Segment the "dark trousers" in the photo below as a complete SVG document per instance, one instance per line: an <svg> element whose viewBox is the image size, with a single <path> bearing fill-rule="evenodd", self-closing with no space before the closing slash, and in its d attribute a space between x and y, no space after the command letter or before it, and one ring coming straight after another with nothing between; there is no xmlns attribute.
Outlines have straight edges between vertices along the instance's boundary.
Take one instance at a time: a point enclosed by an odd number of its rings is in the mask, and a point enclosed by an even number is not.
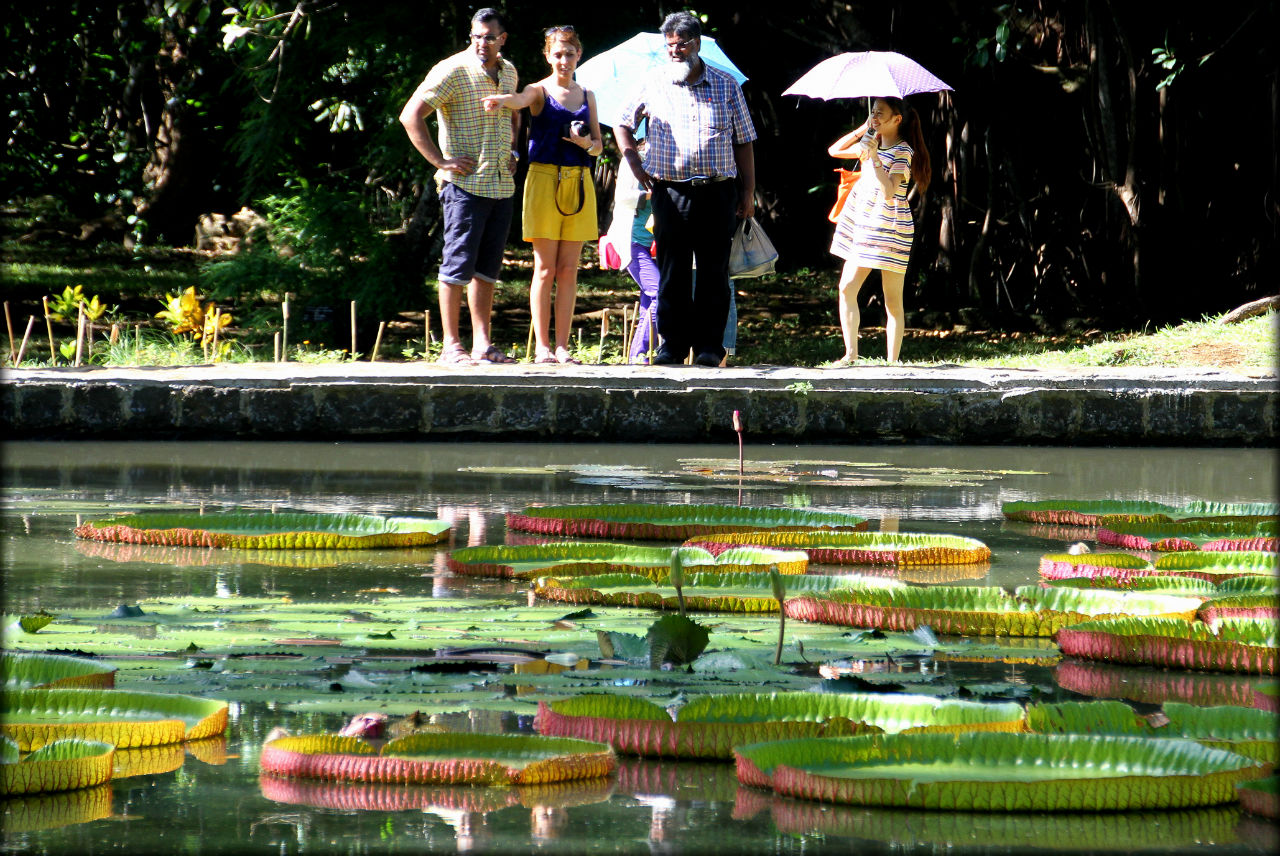
<svg viewBox="0 0 1280 856"><path fill-rule="evenodd" d="M722 343L729 306L728 258L736 223L737 190L735 180L726 180L697 186L686 183L660 181L655 183L652 196L657 260L660 274L656 313L657 330L664 350L676 359L683 359L691 347L695 355L712 354L719 360L725 353ZM697 261L697 289L693 285L693 264Z"/></svg>

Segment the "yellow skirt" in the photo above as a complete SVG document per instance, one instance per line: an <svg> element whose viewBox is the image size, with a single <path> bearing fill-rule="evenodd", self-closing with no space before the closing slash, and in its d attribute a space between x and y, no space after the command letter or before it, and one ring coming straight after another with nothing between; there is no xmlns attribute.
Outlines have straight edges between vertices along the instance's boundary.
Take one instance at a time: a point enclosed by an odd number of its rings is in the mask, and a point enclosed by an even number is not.
<svg viewBox="0 0 1280 856"><path fill-rule="evenodd" d="M599 237L593 176L589 168L580 166L560 166L535 162L529 165L524 189L522 215L523 240L544 239L567 241L594 241Z"/></svg>

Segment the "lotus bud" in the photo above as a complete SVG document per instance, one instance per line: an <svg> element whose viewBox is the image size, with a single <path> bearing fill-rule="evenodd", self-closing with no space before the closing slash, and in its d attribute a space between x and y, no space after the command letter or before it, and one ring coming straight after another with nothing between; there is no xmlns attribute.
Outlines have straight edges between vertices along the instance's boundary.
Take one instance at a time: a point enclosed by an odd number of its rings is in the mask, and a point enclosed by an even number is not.
<svg viewBox="0 0 1280 856"><path fill-rule="evenodd" d="M740 412L739 410L734 410L732 413L732 423L734 431L741 433L743 429Z"/></svg>
<svg viewBox="0 0 1280 856"><path fill-rule="evenodd" d="M770 566L768 571L773 595L778 602L780 606L785 598L785 585L781 575L776 564Z"/></svg>
<svg viewBox="0 0 1280 856"><path fill-rule="evenodd" d="M680 590L684 584L684 573L683 564L679 549L672 549L670 567L670 582L673 587Z"/></svg>

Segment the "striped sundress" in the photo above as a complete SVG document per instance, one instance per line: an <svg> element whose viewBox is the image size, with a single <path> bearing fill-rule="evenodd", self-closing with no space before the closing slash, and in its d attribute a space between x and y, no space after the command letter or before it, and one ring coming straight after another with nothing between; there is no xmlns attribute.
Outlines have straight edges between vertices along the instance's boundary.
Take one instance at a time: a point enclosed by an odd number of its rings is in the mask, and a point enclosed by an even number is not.
<svg viewBox="0 0 1280 856"><path fill-rule="evenodd" d="M838 218L830 250L832 254L862 267L900 273L906 272L914 234L914 222L910 206L907 201L909 182L904 182L893 199L885 200L882 186L878 180L867 174L855 184ZM904 140L879 150L877 156L890 174L903 174L910 177L913 150Z"/></svg>

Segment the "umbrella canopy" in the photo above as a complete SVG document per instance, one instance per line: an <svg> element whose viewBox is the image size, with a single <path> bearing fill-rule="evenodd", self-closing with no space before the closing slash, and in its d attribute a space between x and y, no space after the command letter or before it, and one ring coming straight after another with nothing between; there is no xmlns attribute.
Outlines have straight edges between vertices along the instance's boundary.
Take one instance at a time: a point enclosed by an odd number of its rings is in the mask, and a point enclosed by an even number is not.
<svg viewBox="0 0 1280 856"><path fill-rule="evenodd" d="M800 95L823 99L893 96L901 98L917 93L953 89L913 60L899 53L890 51L846 52L822 61L784 91L783 95Z"/></svg>
<svg viewBox="0 0 1280 856"><path fill-rule="evenodd" d="M668 67L669 60L665 37L659 33L641 32L619 45L585 61L577 69L576 80L585 88L594 92L601 125L613 126L618 120L620 113L649 75ZM729 74L740 84L748 80L728 58L712 37L703 35L701 39L700 58L709 65Z"/></svg>

